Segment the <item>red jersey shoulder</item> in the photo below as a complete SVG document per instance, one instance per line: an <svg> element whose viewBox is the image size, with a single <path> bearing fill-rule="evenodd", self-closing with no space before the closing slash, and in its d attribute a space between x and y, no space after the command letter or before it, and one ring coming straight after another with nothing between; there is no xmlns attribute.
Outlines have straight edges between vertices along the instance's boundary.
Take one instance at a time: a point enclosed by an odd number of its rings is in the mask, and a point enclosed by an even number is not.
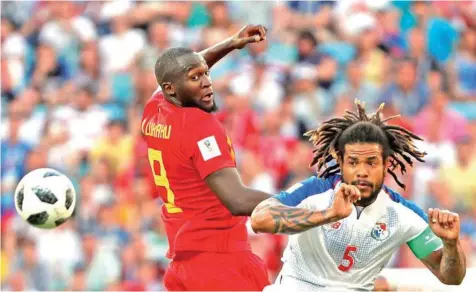
<svg viewBox="0 0 476 292"><path fill-rule="evenodd" d="M198 133L207 128L215 130L219 130L224 131L223 127L217 118L214 114L208 113L198 108L188 107L190 108L184 108L184 117L186 121L186 127L189 129L194 129Z"/></svg>
<svg viewBox="0 0 476 292"><path fill-rule="evenodd" d="M147 102L144 108L143 117L143 118L152 113L156 112L159 104L162 99L163 101L164 97L162 91L157 90L151 97Z"/></svg>
<svg viewBox="0 0 476 292"><path fill-rule="evenodd" d="M184 131L189 134L184 135L184 147L189 155L195 162L197 168L203 178L208 174L223 167L235 167L235 155L230 138L228 136L225 129L214 114L211 114L197 108L187 108L187 122L184 127Z"/></svg>
<svg viewBox="0 0 476 292"><path fill-rule="evenodd" d="M231 142L225 129L218 119L215 114L208 113L200 109L196 108L186 108L186 112L184 117L186 122L183 127L184 132L189 133L185 137L185 141L194 144L206 138L211 137L219 142L218 145L222 142L231 146Z"/></svg>

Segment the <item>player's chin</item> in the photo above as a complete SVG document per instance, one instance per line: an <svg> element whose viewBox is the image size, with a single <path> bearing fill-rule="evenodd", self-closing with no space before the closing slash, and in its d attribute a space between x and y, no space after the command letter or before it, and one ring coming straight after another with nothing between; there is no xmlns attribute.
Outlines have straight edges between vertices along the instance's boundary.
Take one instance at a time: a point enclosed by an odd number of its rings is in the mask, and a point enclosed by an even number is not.
<svg viewBox="0 0 476 292"><path fill-rule="evenodd" d="M357 187L359 190L362 198L368 198L372 195L373 189L372 187L368 186L359 186Z"/></svg>
<svg viewBox="0 0 476 292"><path fill-rule="evenodd" d="M205 111L209 113L217 111L217 109L218 109L214 100L212 99L208 100L201 100L199 103L201 108Z"/></svg>

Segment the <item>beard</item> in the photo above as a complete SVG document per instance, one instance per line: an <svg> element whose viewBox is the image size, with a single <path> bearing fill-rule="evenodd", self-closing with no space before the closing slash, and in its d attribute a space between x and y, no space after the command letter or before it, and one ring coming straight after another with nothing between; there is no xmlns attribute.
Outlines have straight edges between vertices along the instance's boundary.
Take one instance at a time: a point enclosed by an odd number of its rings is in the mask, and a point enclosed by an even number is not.
<svg viewBox="0 0 476 292"><path fill-rule="evenodd" d="M369 187L370 186L372 190L369 196L365 198L363 197L362 196L360 201L355 202L355 205L364 207L369 205L373 203L377 198L383 186L385 176L385 172L384 170L382 177L382 179L376 183L370 183ZM359 182L359 180L355 180L351 182L348 182L342 178L342 181L347 184L355 185L356 186Z"/></svg>
<svg viewBox="0 0 476 292"><path fill-rule="evenodd" d="M213 104L211 108L207 108L202 105L198 103L193 100L188 100L190 101L184 102L183 101L182 106L185 107L193 107L198 108L208 113L212 113L217 111L218 110L218 106L216 104L215 100L213 100Z"/></svg>

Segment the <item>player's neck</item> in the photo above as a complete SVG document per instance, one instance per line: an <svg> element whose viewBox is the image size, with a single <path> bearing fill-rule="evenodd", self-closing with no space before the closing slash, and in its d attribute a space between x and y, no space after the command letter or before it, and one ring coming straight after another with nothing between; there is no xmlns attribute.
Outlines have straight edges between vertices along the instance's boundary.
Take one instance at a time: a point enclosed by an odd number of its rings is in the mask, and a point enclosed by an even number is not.
<svg viewBox="0 0 476 292"><path fill-rule="evenodd" d="M164 94L165 99L169 102L179 107L183 107L183 105L181 101L176 98L175 97Z"/></svg>

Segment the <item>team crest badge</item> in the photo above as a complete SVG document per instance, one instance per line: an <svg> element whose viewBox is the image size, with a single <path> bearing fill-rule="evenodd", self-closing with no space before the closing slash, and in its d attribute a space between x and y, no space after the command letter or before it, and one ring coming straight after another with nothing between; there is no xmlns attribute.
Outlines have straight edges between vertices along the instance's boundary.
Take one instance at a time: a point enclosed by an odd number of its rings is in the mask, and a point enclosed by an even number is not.
<svg viewBox="0 0 476 292"><path fill-rule="evenodd" d="M337 230L338 229L340 228L341 224L340 222L336 222L331 225L332 228Z"/></svg>
<svg viewBox="0 0 476 292"><path fill-rule="evenodd" d="M377 222L371 232L371 236L376 240L382 241L389 237L389 232L385 223L379 222Z"/></svg>

